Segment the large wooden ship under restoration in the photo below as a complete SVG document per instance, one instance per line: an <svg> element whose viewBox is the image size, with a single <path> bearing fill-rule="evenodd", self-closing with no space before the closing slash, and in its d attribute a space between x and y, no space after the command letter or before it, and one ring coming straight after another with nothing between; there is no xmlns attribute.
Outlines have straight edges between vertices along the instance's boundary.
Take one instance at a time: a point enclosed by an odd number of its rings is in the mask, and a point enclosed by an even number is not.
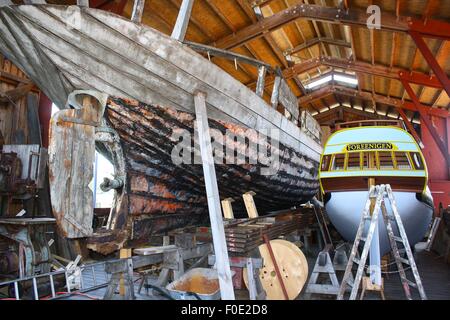
<svg viewBox="0 0 450 320"><path fill-rule="evenodd" d="M89 248L106 254L118 249L131 241L141 241L151 234L202 221L207 215L207 205L201 164L174 164L170 155L176 142L170 139L175 130L194 131L194 94L199 91L205 94L210 127L223 133L227 130L247 138L247 144L259 134L277 130L279 147L269 147L271 153L279 155L280 166L274 175L262 175L258 164L216 164L216 170L221 198L241 199L244 192L255 191L256 204L265 210L286 209L309 200L319 191L318 166L322 150L319 134L308 129L318 125L309 117L309 125L299 118L297 101L289 103L289 92L282 98L282 88L286 93L286 84L280 79L279 103L289 112L283 115L248 88L186 45L155 30L112 13L85 7L48 5L7 5L0 6L0 51L22 69L53 102L64 108L52 118L49 153L52 206L59 227L68 238L89 238ZM95 148L110 158L116 170L116 178L105 182L104 188L116 189L115 201L106 228L94 234L92 228L93 204L89 183L92 179L92 165ZM236 149L245 147L235 142ZM236 202L236 210L243 206Z"/></svg>

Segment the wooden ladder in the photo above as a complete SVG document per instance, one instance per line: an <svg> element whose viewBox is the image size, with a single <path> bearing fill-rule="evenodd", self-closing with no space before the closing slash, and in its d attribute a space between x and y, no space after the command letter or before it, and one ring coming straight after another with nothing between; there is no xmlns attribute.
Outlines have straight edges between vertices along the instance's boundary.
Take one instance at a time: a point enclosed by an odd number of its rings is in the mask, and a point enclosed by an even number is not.
<svg viewBox="0 0 450 320"><path fill-rule="evenodd" d="M366 202L349 259L341 285L337 299L342 301L348 284L351 288L350 300L355 300L359 289L374 232L378 222L378 217L381 210L385 224L388 236L405 294L408 300L412 300L410 290L410 286L417 288L422 300L427 300L426 295L419 274L400 215L398 211L395 199L390 185L383 185L379 186L372 186L369 192L369 196ZM407 265L411 268L415 281L414 282L407 279L403 264ZM357 259L358 248L361 241L365 242L362 252L361 257ZM385 205L385 201L386 195L391 205L392 213L388 212ZM353 266L355 263L358 267L354 281L351 280ZM397 243L403 245L402 251L406 252L406 258L401 257ZM372 200L376 200L372 215L370 212ZM370 222L369 228L365 234L366 222ZM395 234L393 225L398 230Z"/></svg>

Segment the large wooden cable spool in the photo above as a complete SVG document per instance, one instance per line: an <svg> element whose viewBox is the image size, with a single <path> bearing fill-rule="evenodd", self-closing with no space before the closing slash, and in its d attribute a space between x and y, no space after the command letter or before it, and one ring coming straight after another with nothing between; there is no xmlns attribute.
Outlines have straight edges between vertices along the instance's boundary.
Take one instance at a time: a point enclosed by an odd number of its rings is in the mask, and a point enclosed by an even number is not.
<svg viewBox="0 0 450 320"><path fill-rule="evenodd" d="M293 243L283 240L271 240L270 244L272 248L278 268L283 279L283 282L290 300L294 300L300 293L308 278L308 266L306 258L300 249ZM263 268L260 269L259 276L263 287L266 292L267 300L285 300L281 283L277 276L274 263L272 259L266 244L258 246L259 251L263 260ZM245 284L248 288L248 279L246 269L243 274Z"/></svg>

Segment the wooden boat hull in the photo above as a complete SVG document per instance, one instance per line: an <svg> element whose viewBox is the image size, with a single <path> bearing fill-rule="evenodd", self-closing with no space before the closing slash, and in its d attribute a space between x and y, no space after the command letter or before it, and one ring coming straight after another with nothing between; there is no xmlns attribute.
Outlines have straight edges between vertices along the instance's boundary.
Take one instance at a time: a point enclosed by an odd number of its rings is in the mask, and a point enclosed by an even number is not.
<svg viewBox="0 0 450 320"><path fill-rule="evenodd" d="M207 204L202 165L191 163L175 164L171 153L179 142L173 134L183 130L189 133L194 147L194 114L154 105L148 105L133 100L118 98L109 98L105 112L105 118L109 126L118 133L125 160L125 183L123 189L118 190L116 195L121 205L114 208L110 219L116 222L110 227L113 232L125 231L130 235L129 240L136 242L150 234L160 233L174 228L207 221ZM250 164L239 164L216 163L216 170L220 195L221 199L230 198L235 200L232 204L235 215L245 217L245 207L241 195L249 190L255 192L255 203L261 214L274 210L288 209L308 201L319 191L318 174L318 162L280 143L277 149L273 144L271 152L280 155L279 165L273 175L263 175L261 169L266 166L260 163ZM225 154L226 147L233 148L238 153L248 151L248 147L258 136L254 130L244 128L235 124L210 119L209 124L211 129L224 135L228 132L247 139L242 146L237 140L231 145L221 145ZM90 241L89 247L104 252L111 250L110 234L96 234ZM190 159L194 160L195 156L193 151Z"/></svg>

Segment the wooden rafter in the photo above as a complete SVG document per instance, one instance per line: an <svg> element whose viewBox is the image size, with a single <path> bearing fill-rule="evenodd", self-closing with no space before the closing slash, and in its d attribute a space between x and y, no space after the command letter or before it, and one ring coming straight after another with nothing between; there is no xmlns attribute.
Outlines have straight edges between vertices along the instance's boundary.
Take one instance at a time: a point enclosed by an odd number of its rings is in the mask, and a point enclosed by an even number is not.
<svg viewBox="0 0 450 320"><path fill-rule="evenodd" d="M388 117L375 113L371 113L359 110L356 109L352 107L350 108L342 106L340 106L335 108L319 113L314 116L315 119L320 122L325 118L329 117L330 115L334 115L340 113L345 113L345 112L361 116L362 117L370 118L375 120L380 119L389 119Z"/></svg>
<svg viewBox="0 0 450 320"><path fill-rule="evenodd" d="M291 55L316 45L324 43L325 44L329 44L331 45L344 47L351 48L351 43L349 43L343 40L337 40L332 38L322 37L318 37L320 38L316 38L309 40L305 41L304 43L295 47L291 49L286 50L284 53L286 55Z"/></svg>
<svg viewBox="0 0 450 320"><path fill-rule="evenodd" d="M367 14L364 10L354 9L343 10L339 8L331 7L325 7L317 5L298 4L261 20L238 31L214 42L212 45L224 49L230 49L244 44L262 36L266 32L278 29L284 25L300 18L325 21L333 23L340 23L345 25L366 26L367 22ZM417 21L409 17L400 17L387 13L382 13L381 22L381 29L396 32L407 32L414 30L426 36L437 37L446 37L450 36L450 26L448 23L431 20L427 21L427 27L421 20Z"/></svg>
<svg viewBox="0 0 450 320"><path fill-rule="evenodd" d="M411 83L413 83L438 88L443 87L436 77L417 72L411 74L408 70L404 70L399 68L391 68L387 66L377 64L373 65L369 63L358 61L354 62L354 61L325 56L317 57L283 70L283 75L287 80L297 75L322 65L334 68L340 68L360 73L393 79L400 80L400 74ZM274 79L269 77L266 80L266 85L272 84ZM257 83L249 83L248 87L254 87Z"/></svg>
<svg viewBox="0 0 450 320"><path fill-rule="evenodd" d="M316 100L327 96L333 94L353 97L382 104L393 106L393 107L411 111L418 111L414 103L394 98L389 98L385 96L376 94L374 95L370 92L364 91L360 91L344 86L335 86L329 85L315 91L309 95L299 98L299 105L301 106ZM424 113L442 118L446 118L450 116L450 112L443 109L433 108L432 107L420 104L420 108Z"/></svg>

